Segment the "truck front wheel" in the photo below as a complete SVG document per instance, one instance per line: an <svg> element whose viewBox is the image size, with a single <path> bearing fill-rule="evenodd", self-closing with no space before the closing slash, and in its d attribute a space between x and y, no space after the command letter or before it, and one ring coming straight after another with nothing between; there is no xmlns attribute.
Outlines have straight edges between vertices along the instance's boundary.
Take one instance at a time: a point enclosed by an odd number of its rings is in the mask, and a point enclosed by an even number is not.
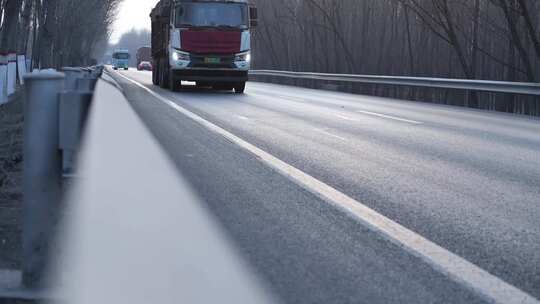
<svg viewBox="0 0 540 304"><path fill-rule="evenodd" d="M159 85L158 80L157 74L157 70L155 68L152 72L152 83L155 85Z"/></svg>
<svg viewBox="0 0 540 304"><path fill-rule="evenodd" d="M175 75L172 69L169 69L169 88L174 92L178 92L182 90L182 86L181 82Z"/></svg>
<svg viewBox="0 0 540 304"><path fill-rule="evenodd" d="M162 60L160 66L160 87L164 89L169 89L169 84L170 86L169 79L169 69L167 65L167 62L164 62L164 60Z"/></svg>
<svg viewBox="0 0 540 304"><path fill-rule="evenodd" d="M234 89L236 94L243 94L245 90L246 83L245 82L242 82L235 84Z"/></svg>
<svg viewBox="0 0 540 304"><path fill-rule="evenodd" d="M158 86L160 85L160 71L159 62L157 59L154 63L154 68L152 72L153 83Z"/></svg>

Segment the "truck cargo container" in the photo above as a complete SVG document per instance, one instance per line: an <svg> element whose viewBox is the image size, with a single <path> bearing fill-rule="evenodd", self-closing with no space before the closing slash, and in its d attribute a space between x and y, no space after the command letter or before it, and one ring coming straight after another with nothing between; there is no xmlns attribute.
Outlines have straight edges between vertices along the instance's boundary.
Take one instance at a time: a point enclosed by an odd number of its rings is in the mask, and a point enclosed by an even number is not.
<svg viewBox="0 0 540 304"><path fill-rule="evenodd" d="M151 47L147 46L143 46L145 47L141 47L137 50L136 57L137 62L136 64L137 68L142 62L151 62L152 60L152 58Z"/></svg>

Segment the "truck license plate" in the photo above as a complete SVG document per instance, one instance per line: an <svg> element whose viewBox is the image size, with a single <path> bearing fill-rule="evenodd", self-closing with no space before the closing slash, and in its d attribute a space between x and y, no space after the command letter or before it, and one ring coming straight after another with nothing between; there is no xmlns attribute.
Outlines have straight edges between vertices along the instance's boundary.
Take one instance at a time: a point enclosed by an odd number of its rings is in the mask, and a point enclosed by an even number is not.
<svg viewBox="0 0 540 304"><path fill-rule="evenodd" d="M212 57L206 57L204 60L205 63L210 64L219 64L221 62L220 58Z"/></svg>

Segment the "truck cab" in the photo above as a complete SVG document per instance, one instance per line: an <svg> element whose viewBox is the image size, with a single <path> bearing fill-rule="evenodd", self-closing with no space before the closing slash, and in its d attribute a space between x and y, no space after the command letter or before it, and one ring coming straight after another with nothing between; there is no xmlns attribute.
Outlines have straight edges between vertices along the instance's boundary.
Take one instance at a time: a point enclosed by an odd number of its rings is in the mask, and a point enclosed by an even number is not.
<svg viewBox="0 0 540 304"><path fill-rule="evenodd" d="M243 93L248 76L251 62L251 31L256 22L256 10L250 6L246 0L213 0L161 0L152 12L152 55L154 63L153 83L177 91L182 88L181 81L194 81L200 86L210 86L220 89L233 89L238 93Z"/></svg>
<svg viewBox="0 0 540 304"><path fill-rule="evenodd" d="M112 57L112 65L114 70L122 69L127 70L129 69L129 63L131 56L128 50L124 50L118 49L113 52Z"/></svg>

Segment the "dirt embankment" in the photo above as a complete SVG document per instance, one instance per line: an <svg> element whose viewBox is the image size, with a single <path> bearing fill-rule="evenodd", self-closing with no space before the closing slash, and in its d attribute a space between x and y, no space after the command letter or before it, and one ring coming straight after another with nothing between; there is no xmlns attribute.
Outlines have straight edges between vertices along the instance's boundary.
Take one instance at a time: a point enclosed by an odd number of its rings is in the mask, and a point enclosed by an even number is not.
<svg viewBox="0 0 540 304"><path fill-rule="evenodd" d="M18 97L10 103L4 105L0 105L0 269L15 269L20 267L20 261L21 241L20 237L21 224L20 226L22 197L22 154L23 132L23 107L22 98Z"/></svg>

